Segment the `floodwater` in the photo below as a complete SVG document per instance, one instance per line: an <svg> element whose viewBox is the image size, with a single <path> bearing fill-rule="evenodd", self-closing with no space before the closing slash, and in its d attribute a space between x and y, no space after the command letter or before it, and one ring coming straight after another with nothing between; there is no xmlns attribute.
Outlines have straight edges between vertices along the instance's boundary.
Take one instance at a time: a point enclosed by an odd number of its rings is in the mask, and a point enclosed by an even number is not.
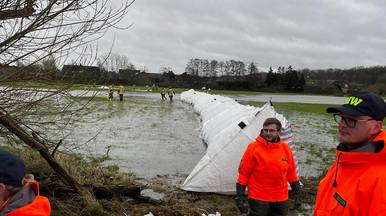
<svg viewBox="0 0 386 216"><path fill-rule="evenodd" d="M304 177L313 176L317 176L331 165L331 162L335 155L335 149L338 142L337 137L337 127L332 117L328 116L284 110L278 110L278 112L283 114L291 124L293 130L297 161L299 163L298 167L299 175Z"/></svg>
<svg viewBox="0 0 386 216"><path fill-rule="evenodd" d="M82 121L72 128L71 135L66 142L82 144L80 152L97 156L108 154L111 159L107 164L116 164L124 171L132 171L142 178L151 178L160 175L170 175L187 176L205 153L206 147L199 137L201 123L199 117L193 110L191 105L181 102L178 94L173 102L161 101L159 93L126 93L123 103L117 100L109 101L94 101L90 103L89 112ZM299 164L299 175L304 176L315 176L332 163L333 149L337 142L330 130L335 125L330 117L279 109L278 112L284 114L293 126ZM258 101L260 97L254 96L236 96L237 100L253 100ZM297 97L297 102L310 103L310 98ZM318 97L318 101L326 101L323 96L313 96L312 101L317 99L313 97ZM274 95L284 101L286 96ZM287 101L280 102L292 102L292 97ZM340 103L344 98L339 98Z"/></svg>
<svg viewBox="0 0 386 216"><path fill-rule="evenodd" d="M110 149L108 154L111 159L107 164L118 164L122 171L132 171L140 177L149 178L159 175L182 173L188 173L195 165L205 153L205 146L199 137L200 127L200 119L192 110L191 106L178 100L172 102L166 101L161 101L159 97L155 97L155 94L143 94L134 94L125 97L123 103L116 99L112 101L96 101L91 103L92 108L90 109L95 111L88 114L83 122L78 124L73 130L73 135L69 138L70 142L77 143L88 143L83 145L81 152L94 155L105 155L108 149Z"/></svg>

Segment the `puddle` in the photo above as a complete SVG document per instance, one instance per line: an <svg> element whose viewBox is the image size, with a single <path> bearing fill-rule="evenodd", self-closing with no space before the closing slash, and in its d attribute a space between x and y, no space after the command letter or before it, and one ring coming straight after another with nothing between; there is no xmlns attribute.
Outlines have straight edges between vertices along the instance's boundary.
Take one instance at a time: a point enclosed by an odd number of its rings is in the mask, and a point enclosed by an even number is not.
<svg viewBox="0 0 386 216"><path fill-rule="evenodd" d="M164 194L156 192L151 189L145 189L141 191L141 196L146 197L155 201L159 201L158 202L162 201L162 200L165 196Z"/></svg>

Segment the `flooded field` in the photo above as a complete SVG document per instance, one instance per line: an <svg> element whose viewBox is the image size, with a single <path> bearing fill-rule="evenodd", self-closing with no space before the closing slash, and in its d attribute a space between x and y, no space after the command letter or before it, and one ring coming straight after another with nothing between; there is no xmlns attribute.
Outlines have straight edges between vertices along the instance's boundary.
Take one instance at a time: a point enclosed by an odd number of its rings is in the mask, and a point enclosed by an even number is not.
<svg viewBox="0 0 386 216"><path fill-rule="evenodd" d="M125 93L124 101L120 102L115 97L113 101L106 100L106 92L90 92L74 98L80 100L81 104L75 103L70 112L74 111L72 121L60 120L54 111L59 110L58 106L65 106L67 101L62 98L57 98L52 104L51 100L43 110L41 105L37 111L28 116L30 122L48 122L42 129L54 144L64 138L61 147L86 156L93 156L102 159L107 159L106 165L117 164L122 172L134 172L139 179L151 193L156 192L174 201L176 208L181 209L181 203L186 203L184 209L187 213L192 204L211 213L218 211L225 215L233 215L237 211L232 197L213 194L201 194L189 193L178 189L178 187L206 152L206 146L199 137L201 124L200 117L194 112L192 105L181 102L177 94L173 102L162 101L158 93L132 92ZM299 173L305 185L305 199L302 209L298 211L290 211L289 215L310 215L312 210L317 179L304 177L318 176L331 165L337 141L337 127L331 116L325 115L317 110L326 106L302 105L292 103L289 107L277 102L276 107L277 111L285 116L292 125L297 152L296 156L299 164ZM261 96L231 96L244 104L257 104L261 106L266 100ZM136 205L135 208L144 209L141 215L149 212L147 205ZM297 101L303 103L311 103L310 98L304 97L304 101ZM285 100L286 95L275 95L281 100ZM318 96L318 101L325 101L323 96ZM82 109L76 111L82 104L86 106ZM92 101L90 96L96 96ZM290 97L288 101L281 102L292 102ZM79 95L77 91L73 94ZM51 128L50 123L54 123Z"/></svg>
<svg viewBox="0 0 386 216"><path fill-rule="evenodd" d="M146 93L128 93L123 102L102 100L97 100L90 103L89 110L83 121L72 128L72 136L68 138L68 142L83 144L80 150L83 154L102 155L108 154L111 159L107 164L117 164L124 171L132 171L142 178L150 178L160 175L171 175L184 176L188 175L195 165L205 153L206 147L199 137L199 132L201 124L199 118L190 105L179 101L177 96L175 102L161 101L158 94ZM287 110L277 110L285 115L292 124L298 149L298 158L300 165L300 176L314 176L330 165L334 154L334 147L337 141L334 137L334 122L328 116L324 116Z"/></svg>
<svg viewBox="0 0 386 216"><path fill-rule="evenodd" d="M331 166L331 162L335 156L335 149L338 142L337 137L337 127L332 117L299 112L284 110L277 110L281 113L291 122L294 133L294 140L297 146L297 152L296 154L299 165L299 175L306 177L319 175L323 170L327 169Z"/></svg>
<svg viewBox="0 0 386 216"><path fill-rule="evenodd" d="M144 95L137 95L126 97L123 102L117 101L100 101L90 102L91 112L86 117L84 122L78 124L73 130L73 135L69 137L69 141L75 143L88 143L80 148L83 153L95 155L105 155L109 149L108 155L112 159L107 163L119 165L122 171L134 171L139 177L148 178L160 175L184 173L188 173L205 153L205 146L199 137L200 121L198 116L194 113L189 105L177 100L172 103L168 101L162 101L150 94Z"/></svg>

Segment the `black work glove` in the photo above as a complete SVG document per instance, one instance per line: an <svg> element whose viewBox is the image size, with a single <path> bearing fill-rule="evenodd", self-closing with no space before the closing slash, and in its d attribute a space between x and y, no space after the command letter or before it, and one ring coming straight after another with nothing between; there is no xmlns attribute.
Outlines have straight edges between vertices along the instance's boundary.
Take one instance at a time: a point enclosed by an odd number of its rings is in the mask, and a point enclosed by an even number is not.
<svg viewBox="0 0 386 216"><path fill-rule="evenodd" d="M295 182L290 183L290 185L292 189L294 192L294 207L290 210L295 210L300 208L301 206L301 195L300 197L301 191L301 186L299 181L295 181Z"/></svg>
<svg viewBox="0 0 386 216"><path fill-rule="evenodd" d="M295 194L294 199L294 208L293 209L295 210L300 208L301 206L301 201L300 192L299 194Z"/></svg>
<svg viewBox="0 0 386 216"><path fill-rule="evenodd" d="M242 215L246 215L248 212L248 208L245 206L244 201L242 197L237 196L235 199L235 201L236 205L239 210L241 214Z"/></svg>

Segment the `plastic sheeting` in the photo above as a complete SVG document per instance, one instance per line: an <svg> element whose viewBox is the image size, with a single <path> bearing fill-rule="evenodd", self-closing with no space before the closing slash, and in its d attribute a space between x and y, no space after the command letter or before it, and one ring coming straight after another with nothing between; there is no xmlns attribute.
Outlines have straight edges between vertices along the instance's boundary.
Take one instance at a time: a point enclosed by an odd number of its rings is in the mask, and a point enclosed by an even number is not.
<svg viewBox="0 0 386 216"><path fill-rule="evenodd" d="M268 102L260 108L237 103L234 99L217 95L212 95L205 93L192 90L181 93L181 100L188 103L192 104L195 112L199 114L202 120L201 137L208 146L206 153L183 183L181 187L183 190L201 192L212 192L230 194L234 194L238 167L242 156L246 148L259 134L262 128L264 120L271 117L277 118L282 124L281 139L289 144L292 149L296 161L296 153L294 148L293 133L290 125L283 115L276 113L272 105Z"/></svg>

